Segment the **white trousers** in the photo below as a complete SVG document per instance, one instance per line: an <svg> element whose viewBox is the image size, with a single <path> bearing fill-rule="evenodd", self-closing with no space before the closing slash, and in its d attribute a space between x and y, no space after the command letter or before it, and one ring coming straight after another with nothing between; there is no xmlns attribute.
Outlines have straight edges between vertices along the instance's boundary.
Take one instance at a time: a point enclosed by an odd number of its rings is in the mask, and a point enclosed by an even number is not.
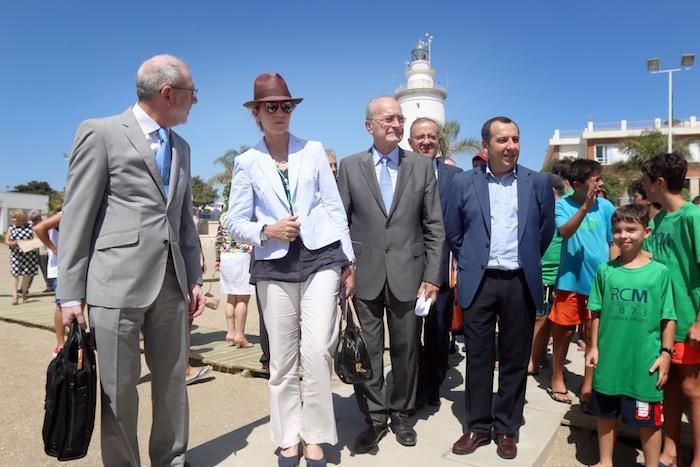
<svg viewBox="0 0 700 467"><path fill-rule="evenodd" d="M340 278L339 267L320 271L310 276L305 282L295 283L275 281L259 281L258 286L265 324L269 336L270 358L270 375L269 384L271 431L272 440L283 449L296 445L302 440L312 444L337 444L337 435L331 387L332 361L338 338L337 315L337 301ZM299 377L299 364L303 369L303 389Z"/></svg>

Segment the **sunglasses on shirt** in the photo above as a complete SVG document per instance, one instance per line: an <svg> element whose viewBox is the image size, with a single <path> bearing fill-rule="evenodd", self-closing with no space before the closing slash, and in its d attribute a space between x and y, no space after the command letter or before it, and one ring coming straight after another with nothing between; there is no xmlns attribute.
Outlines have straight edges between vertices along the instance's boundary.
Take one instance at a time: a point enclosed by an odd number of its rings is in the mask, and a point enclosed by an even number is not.
<svg viewBox="0 0 700 467"><path fill-rule="evenodd" d="M295 106L294 102L288 101L282 102L265 102L264 105L265 109L268 113L272 114L276 113L279 107L285 113L289 114L294 110Z"/></svg>

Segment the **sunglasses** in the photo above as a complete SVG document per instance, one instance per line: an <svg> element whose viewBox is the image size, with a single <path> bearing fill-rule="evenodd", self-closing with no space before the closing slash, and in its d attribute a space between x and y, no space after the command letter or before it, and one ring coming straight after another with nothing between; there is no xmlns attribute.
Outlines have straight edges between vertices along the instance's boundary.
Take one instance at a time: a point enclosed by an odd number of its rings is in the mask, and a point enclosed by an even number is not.
<svg viewBox="0 0 700 467"><path fill-rule="evenodd" d="M294 110L295 106L294 102L289 101L285 101L280 103L278 102L265 102L264 105L265 109L268 113L272 114L276 113L279 107L285 113L289 114Z"/></svg>

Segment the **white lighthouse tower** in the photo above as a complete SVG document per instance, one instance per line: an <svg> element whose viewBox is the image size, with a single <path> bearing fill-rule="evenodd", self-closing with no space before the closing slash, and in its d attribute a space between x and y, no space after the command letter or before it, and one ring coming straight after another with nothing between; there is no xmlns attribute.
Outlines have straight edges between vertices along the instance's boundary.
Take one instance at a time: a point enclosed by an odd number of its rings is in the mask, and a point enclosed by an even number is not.
<svg viewBox="0 0 700 467"><path fill-rule="evenodd" d="M410 149L407 142L410 126L417 117L429 117L442 125L445 121L445 113L444 102L447 97L447 89L434 83L435 71L431 63L431 48L432 36L426 34L426 41L419 40L411 52L411 60L406 69L407 84L396 89L395 97L400 104L403 114L406 119L404 129L404 137L399 145L405 149Z"/></svg>

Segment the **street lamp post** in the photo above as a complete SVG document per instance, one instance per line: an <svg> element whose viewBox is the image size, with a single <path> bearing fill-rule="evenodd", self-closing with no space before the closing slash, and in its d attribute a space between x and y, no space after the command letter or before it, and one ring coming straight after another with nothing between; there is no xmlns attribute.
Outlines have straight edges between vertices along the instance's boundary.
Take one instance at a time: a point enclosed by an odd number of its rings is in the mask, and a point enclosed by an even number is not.
<svg viewBox="0 0 700 467"><path fill-rule="evenodd" d="M668 153L672 153L672 136L673 114L672 106L673 98L672 86L673 81L672 76L674 72L684 71L690 69L694 64L695 54L683 54L681 58L681 64L679 68L665 69L660 69L660 60L658 57L652 58L647 60L647 69L651 74L662 73L668 73Z"/></svg>

